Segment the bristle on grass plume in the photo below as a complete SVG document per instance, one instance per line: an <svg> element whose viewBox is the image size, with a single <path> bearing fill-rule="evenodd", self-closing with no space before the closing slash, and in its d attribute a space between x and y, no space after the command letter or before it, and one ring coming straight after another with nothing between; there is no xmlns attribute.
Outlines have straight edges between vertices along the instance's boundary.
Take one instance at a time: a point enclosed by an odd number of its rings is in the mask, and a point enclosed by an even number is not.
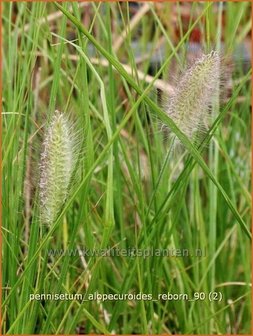
<svg viewBox="0 0 253 336"><path fill-rule="evenodd" d="M74 140L70 123L67 117L58 111L56 111L46 131L43 143L43 151L41 155L40 170L40 181L39 186L40 190L39 194L40 198L40 206L41 222L44 224L50 224L54 222L59 212L67 197L70 185L71 178L75 162L74 151Z"/></svg>
<svg viewBox="0 0 253 336"><path fill-rule="evenodd" d="M219 94L220 82L220 57L217 51L213 51L208 54L203 55L201 58L197 59L193 65L184 73L179 81L175 90L170 97L168 105L166 107L166 111L171 119L173 120L178 127L190 140L195 141L199 131L203 130L205 124L206 124L210 108ZM176 138L175 145L178 141Z"/></svg>

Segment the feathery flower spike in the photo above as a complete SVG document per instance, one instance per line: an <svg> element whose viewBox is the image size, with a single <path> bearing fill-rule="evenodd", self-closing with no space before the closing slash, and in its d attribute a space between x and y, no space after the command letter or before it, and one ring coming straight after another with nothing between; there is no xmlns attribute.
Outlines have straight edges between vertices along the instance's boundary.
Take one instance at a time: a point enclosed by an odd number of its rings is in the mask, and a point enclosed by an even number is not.
<svg viewBox="0 0 253 336"><path fill-rule="evenodd" d="M39 194L40 198L41 220L44 224L51 224L56 218L63 204L67 197L71 178L75 162L73 151L74 143L73 137L68 119L64 115L57 111L56 111L54 115L47 131L46 132L43 144L44 149L41 155L40 170L40 185L39 183L40 190Z"/></svg>
<svg viewBox="0 0 253 336"><path fill-rule="evenodd" d="M201 130L203 127L207 118L210 107L216 96L218 96L220 84L220 56L216 51L212 51L211 53L204 55L195 62L185 73L182 77L170 98L168 106L166 107L166 111L171 119L173 120L178 127L189 139L193 139L197 132Z"/></svg>

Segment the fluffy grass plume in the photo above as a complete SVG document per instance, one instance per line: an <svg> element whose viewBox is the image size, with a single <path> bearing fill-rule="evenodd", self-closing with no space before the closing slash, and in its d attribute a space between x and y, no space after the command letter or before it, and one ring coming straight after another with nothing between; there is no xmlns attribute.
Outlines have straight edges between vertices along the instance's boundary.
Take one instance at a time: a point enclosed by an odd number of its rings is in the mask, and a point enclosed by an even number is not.
<svg viewBox="0 0 253 336"><path fill-rule="evenodd" d="M55 220L63 204L67 197L69 189L72 174L75 163L74 146L74 138L72 132L72 128L69 121L64 114L56 111L50 123L45 135L43 143L43 151L41 155L40 170L40 198L41 218L42 224L50 224Z"/></svg>
<svg viewBox="0 0 253 336"><path fill-rule="evenodd" d="M191 140L195 140L198 132L202 130L207 120L209 110L212 103L218 95L220 84L220 55L215 51L213 51L208 54L203 55L201 58L197 59L193 65L185 72L171 96L168 104L166 108L166 111L182 132Z"/></svg>

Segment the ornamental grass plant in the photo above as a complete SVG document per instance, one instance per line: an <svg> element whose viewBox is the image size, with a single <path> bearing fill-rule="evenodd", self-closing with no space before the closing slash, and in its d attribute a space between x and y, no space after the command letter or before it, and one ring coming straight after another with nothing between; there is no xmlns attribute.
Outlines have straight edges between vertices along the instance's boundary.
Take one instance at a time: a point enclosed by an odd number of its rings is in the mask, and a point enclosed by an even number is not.
<svg viewBox="0 0 253 336"><path fill-rule="evenodd" d="M251 109L251 2L122 2L21 2L3 2L2 75L2 290L2 331L3 335L42 334L250 334L251 330ZM42 145L31 154L32 144L39 139ZM29 188L34 177L38 177L36 185ZM126 300L112 299L120 295Z"/></svg>

